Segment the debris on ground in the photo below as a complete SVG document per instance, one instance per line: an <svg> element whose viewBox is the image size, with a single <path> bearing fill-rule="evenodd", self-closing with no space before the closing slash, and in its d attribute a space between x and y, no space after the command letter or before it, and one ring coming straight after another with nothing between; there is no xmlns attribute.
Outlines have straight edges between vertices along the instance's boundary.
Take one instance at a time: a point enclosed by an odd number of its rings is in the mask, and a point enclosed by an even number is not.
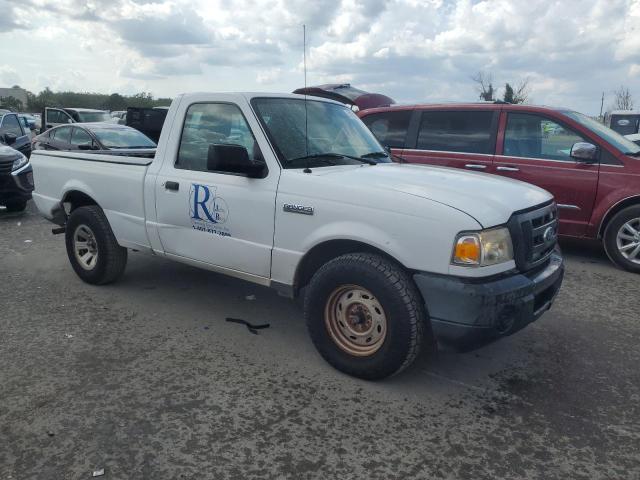
<svg viewBox="0 0 640 480"><path fill-rule="evenodd" d="M103 467L102 469L94 470L92 476L94 477L103 476L105 473L105 471Z"/></svg>
<svg viewBox="0 0 640 480"><path fill-rule="evenodd" d="M32 243L32 240L28 239L23 242L25 243Z"/></svg>
<svg viewBox="0 0 640 480"><path fill-rule="evenodd" d="M65 338L69 339L73 338L73 335L71 334L65 334L65 336L64 334Z"/></svg>
<svg viewBox="0 0 640 480"><path fill-rule="evenodd" d="M249 301L253 301L256 300L256 296L252 294L253 295L248 295L244 298Z"/></svg>
<svg viewBox="0 0 640 480"><path fill-rule="evenodd" d="M247 321L242 319L230 318L226 318L226 322L236 323L245 325L252 334L258 334L257 330L262 329L269 328L271 324L262 324L256 325L252 324Z"/></svg>

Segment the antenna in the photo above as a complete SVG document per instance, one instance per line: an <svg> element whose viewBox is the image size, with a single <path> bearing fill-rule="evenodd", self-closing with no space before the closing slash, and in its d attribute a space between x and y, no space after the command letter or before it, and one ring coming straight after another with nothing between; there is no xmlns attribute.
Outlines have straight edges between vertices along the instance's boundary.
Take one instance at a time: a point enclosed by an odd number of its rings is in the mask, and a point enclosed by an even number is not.
<svg viewBox="0 0 640 480"><path fill-rule="evenodd" d="M305 173L310 173L312 172L309 166L309 162L308 127L307 99L307 78L306 55L306 24L303 24L303 58L304 80L304 95L305 117L305 154L307 158L306 163L306 168L302 171Z"/></svg>

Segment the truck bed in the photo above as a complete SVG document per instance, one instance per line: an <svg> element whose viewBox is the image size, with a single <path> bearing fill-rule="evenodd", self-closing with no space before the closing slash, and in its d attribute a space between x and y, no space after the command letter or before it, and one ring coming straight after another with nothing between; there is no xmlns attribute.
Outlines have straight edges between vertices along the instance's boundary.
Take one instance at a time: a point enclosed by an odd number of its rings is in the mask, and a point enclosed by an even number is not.
<svg viewBox="0 0 640 480"><path fill-rule="evenodd" d="M44 216L52 220L59 214L61 204L72 195L85 195L102 207L119 242L123 246L136 249L149 249L149 244L145 227L144 190L144 181L147 170L153 159L119 154L60 152L38 150L33 152L31 159L34 169L34 182L36 186L32 197Z"/></svg>

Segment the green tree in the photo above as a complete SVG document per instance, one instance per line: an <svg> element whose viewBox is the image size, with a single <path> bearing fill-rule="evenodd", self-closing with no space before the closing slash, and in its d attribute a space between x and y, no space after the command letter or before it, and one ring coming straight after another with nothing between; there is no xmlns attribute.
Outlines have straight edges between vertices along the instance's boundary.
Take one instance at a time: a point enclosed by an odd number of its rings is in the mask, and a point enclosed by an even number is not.
<svg viewBox="0 0 640 480"><path fill-rule="evenodd" d="M112 111L117 110L124 110L128 106L126 98L121 95L117 93L112 93L108 98L104 105L104 108Z"/></svg>
<svg viewBox="0 0 640 480"><path fill-rule="evenodd" d="M143 92L128 96L117 93L107 94L88 92L75 92L71 91L53 92L48 86L45 89L37 94L27 92L27 96L28 100L27 105L28 110L32 112L40 112L46 107L63 107L74 108L74 107L113 110L123 110L129 107L143 107L166 106L171 103L171 99L165 98L159 99L155 99L151 93L147 92Z"/></svg>
<svg viewBox="0 0 640 480"><path fill-rule="evenodd" d="M0 97L0 108L15 111L21 111L25 108L23 104L20 100L10 96Z"/></svg>
<svg viewBox="0 0 640 480"><path fill-rule="evenodd" d="M505 90L504 93L503 100L508 103L515 103L514 100L514 91L510 84L506 82L505 86Z"/></svg>

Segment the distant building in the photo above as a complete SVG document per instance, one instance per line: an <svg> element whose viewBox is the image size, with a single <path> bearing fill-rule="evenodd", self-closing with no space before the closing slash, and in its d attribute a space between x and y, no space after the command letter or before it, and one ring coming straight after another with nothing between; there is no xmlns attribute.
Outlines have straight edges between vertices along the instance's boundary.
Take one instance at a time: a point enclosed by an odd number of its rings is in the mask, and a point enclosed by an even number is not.
<svg viewBox="0 0 640 480"><path fill-rule="evenodd" d="M26 107L27 105L27 91L19 87L13 87L11 88L0 88L0 98L7 97L12 97L22 102L23 106Z"/></svg>

